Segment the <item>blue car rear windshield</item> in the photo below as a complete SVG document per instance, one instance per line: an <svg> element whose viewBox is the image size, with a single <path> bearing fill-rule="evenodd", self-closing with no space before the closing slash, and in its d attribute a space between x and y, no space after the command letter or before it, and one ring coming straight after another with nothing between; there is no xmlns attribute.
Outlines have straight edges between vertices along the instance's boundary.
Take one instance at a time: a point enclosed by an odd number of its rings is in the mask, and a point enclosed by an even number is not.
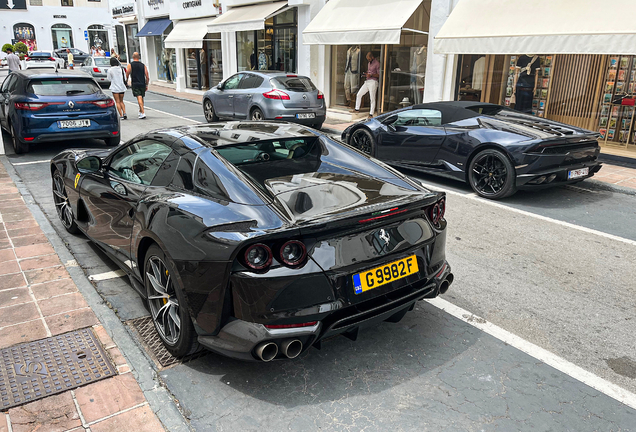
<svg viewBox="0 0 636 432"><path fill-rule="evenodd" d="M90 79L76 78L69 79L59 78L49 79L31 80L27 88L27 92L33 94L43 96L65 96L73 94L81 95L94 94L100 91L99 87L95 82Z"/></svg>

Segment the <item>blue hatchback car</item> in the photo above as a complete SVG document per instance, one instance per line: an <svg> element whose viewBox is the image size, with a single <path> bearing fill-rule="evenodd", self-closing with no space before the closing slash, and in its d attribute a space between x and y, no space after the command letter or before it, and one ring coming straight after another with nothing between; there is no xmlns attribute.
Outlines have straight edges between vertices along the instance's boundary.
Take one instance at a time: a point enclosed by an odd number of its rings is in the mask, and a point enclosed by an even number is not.
<svg viewBox="0 0 636 432"><path fill-rule="evenodd" d="M113 99L106 95L92 77L80 71L46 71L26 70L9 74L0 88L0 125L11 134L14 151L19 154L28 152L30 145L43 142L90 138L103 140L110 146L118 145L120 141L120 130L119 119Z"/></svg>

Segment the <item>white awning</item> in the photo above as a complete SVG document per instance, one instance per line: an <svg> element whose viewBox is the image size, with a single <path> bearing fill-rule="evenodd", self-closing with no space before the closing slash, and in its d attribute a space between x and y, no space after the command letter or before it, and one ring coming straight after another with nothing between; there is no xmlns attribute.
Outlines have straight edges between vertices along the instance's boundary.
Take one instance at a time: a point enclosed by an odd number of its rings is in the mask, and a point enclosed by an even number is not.
<svg viewBox="0 0 636 432"><path fill-rule="evenodd" d="M213 16L208 18L204 18L181 20L176 23L170 33L166 38L164 42L166 48L184 49L191 48L197 48L199 49L203 47L203 40L208 32L208 26L216 20Z"/></svg>
<svg viewBox="0 0 636 432"><path fill-rule="evenodd" d="M278 1L278 2L258 4L233 8L223 14L214 21L208 28L208 32L252 31L253 30L261 30L265 28L265 20L274 15L281 9L287 6L287 1Z"/></svg>
<svg viewBox="0 0 636 432"><path fill-rule="evenodd" d="M600 0L536 0L528 1L514 0L462 0L454 9L434 40L434 52L440 54L615 54L636 55L636 26L633 21L636 14L636 0L613 0L610 7L616 13L608 13L608 3Z"/></svg>
<svg viewBox="0 0 636 432"><path fill-rule="evenodd" d="M330 0L318 13L303 32L303 43L308 44L342 45L361 44L399 44L402 28L421 4L421 0L394 0L389 2L385 0Z"/></svg>

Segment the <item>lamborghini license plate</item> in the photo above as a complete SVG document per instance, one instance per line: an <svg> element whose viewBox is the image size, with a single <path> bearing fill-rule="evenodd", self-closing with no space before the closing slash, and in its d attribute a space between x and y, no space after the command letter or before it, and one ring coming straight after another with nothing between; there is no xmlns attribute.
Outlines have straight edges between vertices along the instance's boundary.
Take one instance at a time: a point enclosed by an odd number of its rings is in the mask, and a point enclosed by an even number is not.
<svg viewBox="0 0 636 432"><path fill-rule="evenodd" d="M406 277L419 271L416 256L411 254L411 256L353 275L354 290L356 294L360 294L366 291L373 289L402 278Z"/></svg>

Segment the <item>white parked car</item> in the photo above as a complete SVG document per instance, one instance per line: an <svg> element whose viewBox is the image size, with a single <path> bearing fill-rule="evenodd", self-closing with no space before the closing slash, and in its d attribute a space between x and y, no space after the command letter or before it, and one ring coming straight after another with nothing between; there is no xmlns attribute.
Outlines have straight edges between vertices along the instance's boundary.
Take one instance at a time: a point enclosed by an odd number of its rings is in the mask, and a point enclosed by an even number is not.
<svg viewBox="0 0 636 432"><path fill-rule="evenodd" d="M26 69L35 68L44 68L63 69L65 65L64 59L60 57L57 53L49 51L32 51L25 59Z"/></svg>

